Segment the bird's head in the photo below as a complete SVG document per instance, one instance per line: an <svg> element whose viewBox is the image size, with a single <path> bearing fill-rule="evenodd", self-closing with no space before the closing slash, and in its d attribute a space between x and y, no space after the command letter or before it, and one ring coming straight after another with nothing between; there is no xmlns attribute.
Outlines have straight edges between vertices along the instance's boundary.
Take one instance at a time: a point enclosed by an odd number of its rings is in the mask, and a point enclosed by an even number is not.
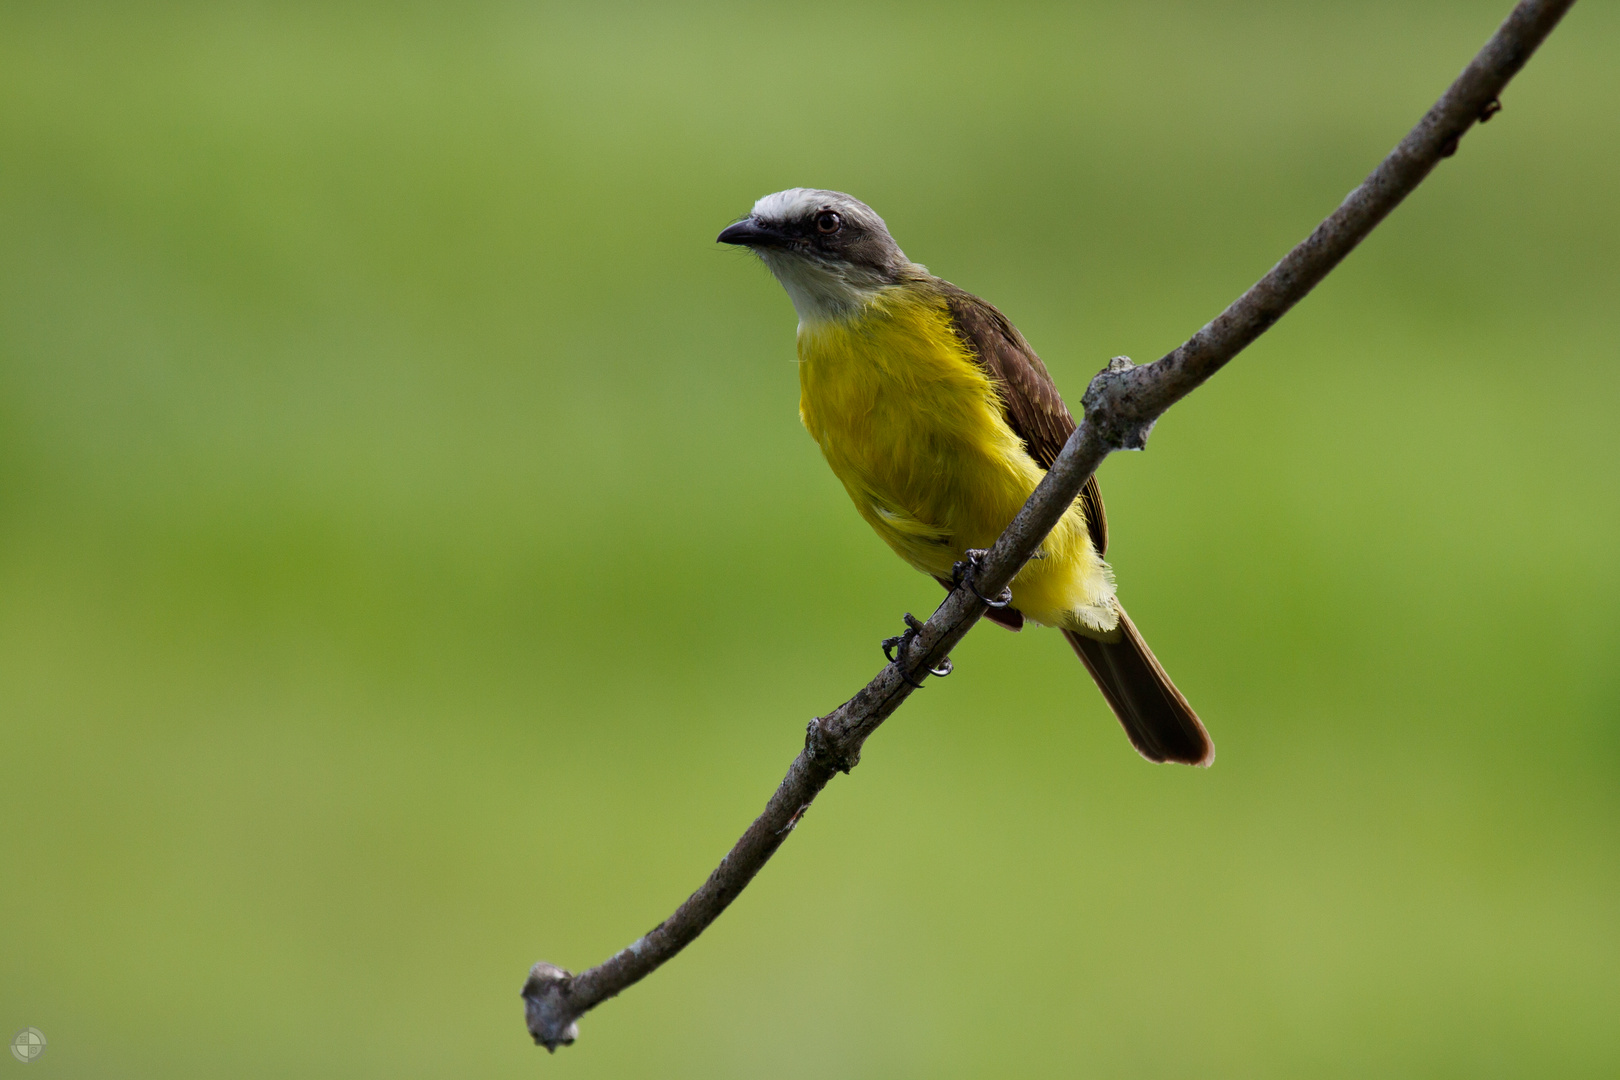
<svg viewBox="0 0 1620 1080"><path fill-rule="evenodd" d="M747 247L761 258L790 295L802 323L812 323L852 316L884 290L900 284L904 272L915 269L890 235L884 222L869 206L846 194L827 190L795 188L765 196L757 201L749 215L719 233L718 242Z"/></svg>

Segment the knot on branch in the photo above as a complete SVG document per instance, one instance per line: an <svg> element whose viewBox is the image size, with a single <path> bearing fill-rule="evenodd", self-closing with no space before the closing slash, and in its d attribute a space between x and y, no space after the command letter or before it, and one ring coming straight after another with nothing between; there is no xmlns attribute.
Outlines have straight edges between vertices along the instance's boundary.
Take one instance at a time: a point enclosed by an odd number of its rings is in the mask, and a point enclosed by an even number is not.
<svg viewBox="0 0 1620 1080"><path fill-rule="evenodd" d="M807 726L805 745L805 757L809 762L847 774L859 763L859 747L846 748L826 726L820 716L811 720Z"/></svg>
<svg viewBox="0 0 1620 1080"><path fill-rule="evenodd" d="M541 960L533 966L522 990L528 1029L535 1043L554 1053L558 1045L571 1045L578 1037L577 1014L569 1005L568 993L573 977L572 973Z"/></svg>
<svg viewBox="0 0 1620 1080"><path fill-rule="evenodd" d="M1460 140L1467 131L1469 126L1476 122L1480 124L1486 123L1494 116L1503 110L1499 98L1494 96L1481 107L1477 115L1462 129L1448 136L1443 142L1439 151L1439 157L1448 158L1455 154L1460 144Z"/></svg>
<svg viewBox="0 0 1620 1080"><path fill-rule="evenodd" d="M1154 365L1139 369L1128 357L1118 356L1110 359L1108 365L1093 378L1082 398L1084 420L1101 444L1109 450L1143 450L1157 417L1145 408L1143 378L1133 373L1150 370Z"/></svg>

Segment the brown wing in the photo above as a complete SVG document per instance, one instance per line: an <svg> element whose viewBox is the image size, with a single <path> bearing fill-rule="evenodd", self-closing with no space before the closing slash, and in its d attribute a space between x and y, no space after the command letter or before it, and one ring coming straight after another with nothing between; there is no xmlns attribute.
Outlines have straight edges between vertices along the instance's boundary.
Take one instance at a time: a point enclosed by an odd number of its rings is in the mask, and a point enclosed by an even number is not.
<svg viewBox="0 0 1620 1080"><path fill-rule="evenodd" d="M992 305L948 283L939 282L957 330L996 385L1004 403L1005 417L1032 457L1044 470L1050 468L1076 426L1045 366L1015 327ZM1092 542L1099 555L1107 552L1107 519L1095 476L1088 479L1080 495Z"/></svg>

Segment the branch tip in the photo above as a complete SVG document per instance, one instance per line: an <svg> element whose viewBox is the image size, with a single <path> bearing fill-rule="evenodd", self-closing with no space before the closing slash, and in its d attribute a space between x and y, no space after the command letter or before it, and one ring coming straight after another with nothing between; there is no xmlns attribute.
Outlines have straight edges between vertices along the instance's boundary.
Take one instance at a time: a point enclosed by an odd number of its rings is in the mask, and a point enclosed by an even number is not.
<svg viewBox="0 0 1620 1080"><path fill-rule="evenodd" d="M577 1018L579 1014L569 1007L567 992L573 978L572 973L541 960L533 965L522 990L528 1029L535 1043L554 1053L558 1045L571 1045L578 1037Z"/></svg>

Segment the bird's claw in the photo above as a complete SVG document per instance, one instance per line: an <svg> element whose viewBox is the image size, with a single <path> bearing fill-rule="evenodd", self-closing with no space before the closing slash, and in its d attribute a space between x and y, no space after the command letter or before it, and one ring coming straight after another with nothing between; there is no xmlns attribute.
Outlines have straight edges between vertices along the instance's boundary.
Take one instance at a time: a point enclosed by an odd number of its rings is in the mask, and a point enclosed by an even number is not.
<svg viewBox="0 0 1620 1080"><path fill-rule="evenodd" d="M975 578L989 552L983 549L970 549L965 552L966 559L954 563L952 575L953 586L966 585L970 592L989 607L995 609L1002 609L1010 606L1012 599L1011 587L1005 587L994 599L983 596L977 588Z"/></svg>
<svg viewBox="0 0 1620 1080"><path fill-rule="evenodd" d="M922 684L911 679L904 666L904 660L911 644L923 627L923 623L908 611L903 617L907 627L902 635L886 638L880 644L887 660L899 665L902 679L914 688L922 688ZM952 661L946 656L937 667L929 667L928 673L937 677L945 677L953 671Z"/></svg>
<svg viewBox="0 0 1620 1080"><path fill-rule="evenodd" d="M881 641L882 650L887 660L892 663L896 662L896 653L897 649L903 653L904 647L909 645L909 639L914 636L913 632L908 630L905 634L886 638Z"/></svg>

